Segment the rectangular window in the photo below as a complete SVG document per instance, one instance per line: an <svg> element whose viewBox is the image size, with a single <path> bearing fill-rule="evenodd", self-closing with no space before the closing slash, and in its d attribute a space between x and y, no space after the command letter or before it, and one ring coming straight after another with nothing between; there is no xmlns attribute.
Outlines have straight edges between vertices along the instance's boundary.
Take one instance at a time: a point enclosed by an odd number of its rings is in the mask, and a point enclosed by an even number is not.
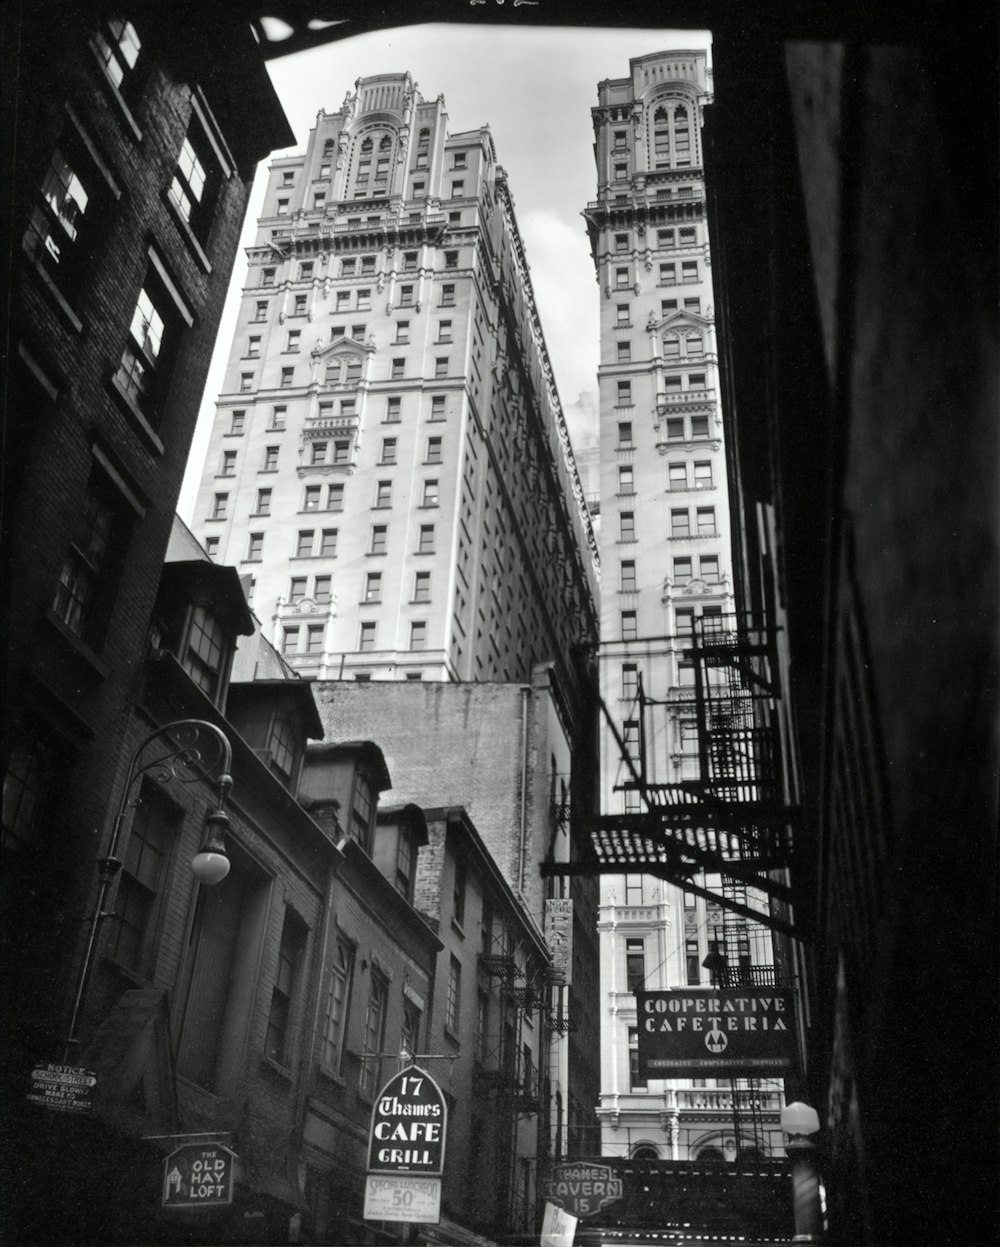
<svg viewBox="0 0 1000 1247"><path fill-rule="evenodd" d="M376 494L374 504L375 508L386 508L391 506L392 482L387 480L381 480L376 483Z"/></svg>
<svg viewBox="0 0 1000 1247"><path fill-rule="evenodd" d="M632 422L618 422L618 434L617 449L633 449L632 426Z"/></svg>
<svg viewBox="0 0 1000 1247"><path fill-rule="evenodd" d="M399 422L401 417L401 398L397 396L387 398L386 422Z"/></svg>
<svg viewBox="0 0 1000 1247"><path fill-rule="evenodd" d="M635 541L636 537L635 532L635 520L634 513L623 512L620 516L619 529L619 542L630 542Z"/></svg>
<svg viewBox="0 0 1000 1247"><path fill-rule="evenodd" d="M320 557L335 558L337 550L338 529L325 529L321 531Z"/></svg>
<svg viewBox="0 0 1000 1247"><path fill-rule="evenodd" d="M459 1034L459 1025L461 1006L461 964L453 954L450 959L446 1001L445 1026L456 1038Z"/></svg>
<svg viewBox="0 0 1000 1247"><path fill-rule="evenodd" d="M289 601L295 603L302 601L306 597L307 577L293 577L290 582Z"/></svg>
<svg viewBox="0 0 1000 1247"><path fill-rule="evenodd" d="M182 312L157 275L155 263L148 273L133 313L128 338L115 379L119 387L150 421L154 421L167 389L170 369L179 339L181 322L193 325L193 319L186 309Z"/></svg>
<svg viewBox="0 0 1000 1247"><path fill-rule="evenodd" d="M262 269L261 276L261 280L260 284L265 287L269 287L275 285L276 268L272 267L267 267Z"/></svg>
<svg viewBox="0 0 1000 1247"><path fill-rule="evenodd" d="M351 444L348 439L336 439L333 444L333 463L336 465L346 465L350 460L350 452Z"/></svg>
<svg viewBox="0 0 1000 1247"><path fill-rule="evenodd" d="M456 251L445 251L445 269L450 270L457 269L458 265L459 253Z"/></svg>
<svg viewBox="0 0 1000 1247"><path fill-rule="evenodd" d="M136 973L143 973L163 876L171 844L177 833L181 814L154 782L143 783L127 842L114 909L114 919L109 928L108 956Z"/></svg>
<svg viewBox="0 0 1000 1247"><path fill-rule="evenodd" d="M711 536L716 535L716 519L714 507L698 507L696 517L698 536Z"/></svg>
<svg viewBox="0 0 1000 1247"><path fill-rule="evenodd" d="M434 373L435 378L447 377L448 373L448 357L436 357Z"/></svg>
<svg viewBox="0 0 1000 1247"><path fill-rule="evenodd" d="M625 305L616 305L616 323L619 327L624 326L628 326L630 322L629 307L626 303Z"/></svg>
<svg viewBox="0 0 1000 1247"><path fill-rule="evenodd" d="M404 377L405 360L402 358L393 358L391 364L390 379L400 379Z"/></svg>
<svg viewBox="0 0 1000 1247"><path fill-rule="evenodd" d="M211 141L199 116L200 106L196 105L188 133L183 142L172 182L168 192L168 200L202 244L206 241L211 227L215 204L225 172L218 162L216 145Z"/></svg>
<svg viewBox="0 0 1000 1247"><path fill-rule="evenodd" d="M427 553L433 553L435 546L435 529L434 525L420 525L417 552L422 554Z"/></svg>
<svg viewBox="0 0 1000 1247"><path fill-rule="evenodd" d="M694 485L696 489L707 489L713 487L713 478L712 463L709 461L695 462L693 466L694 472Z"/></svg>
<svg viewBox="0 0 1000 1247"><path fill-rule="evenodd" d="M249 533L248 538L246 561L251 561L258 562L262 561L262 556L264 537L264 533Z"/></svg>
<svg viewBox="0 0 1000 1247"><path fill-rule="evenodd" d="M237 452L234 450L224 450L222 454L222 460L220 466L219 475L225 477L230 477L235 475L236 464L237 460Z"/></svg>
<svg viewBox="0 0 1000 1247"><path fill-rule="evenodd" d="M454 306L455 302L456 288L454 284L449 283L442 285L441 294L440 306Z"/></svg>
<svg viewBox="0 0 1000 1247"><path fill-rule="evenodd" d="M682 261L681 266L682 281L685 283L693 283L699 281L698 266L698 261Z"/></svg>
<svg viewBox="0 0 1000 1247"><path fill-rule="evenodd" d="M367 572L365 580L365 584L363 600L366 603L376 603L381 601L382 589L382 572Z"/></svg>
<svg viewBox="0 0 1000 1247"><path fill-rule="evenodd" d="M366 621L361 623L359 637L359 652L372 652L375 648L377 623L374 621Z"/></svg>
<svg viewBox="0 0 1000 1247"><path fill-rule="evenodd" d="M615 288L619 290L628 289L630 285L629 276L629 272L627 268L617 268L615 272Z"/></svg>
<svg viewBox="0 0 1000 1247"><path fill-rule="evenodd" d="M639 725L637 720L625 720L622 726L622 739L627 755L634 760L638 760L639 750Z"/></svg>
<svg viewBox="0 0 1000 1247"><path fill-rule="evenodd" d="M419 603L426 603L430 601L431 585L431 573L426 571L419 571L415 573L413 601Z"/></svg>
<svg viewBox="0 0 1000 1247"><path fill-rule="evenodd" d="M297 534L295 553L295 557L310 557L312 553L315 531L313 530L299 530Z"/></svg>
<svg viewBox="0 0 1000 1247"><path fill-rule="evenodd" d="M692 559L689 557L682 557L673 559L673 578L675 583L686 583L691 579L692 573Z"/></svg>
<svg viewBox="0 0 1000 1247"><path fill-rule="evenodd" d="M395 344L409 344L409 334L410 326L408 321L401 321L396 324L395 340Z"/></svg>
<svg viewBox="0 0 1000 1247"><path fill-rule="evenodd" d="M433 436L428 438L427 442L426 453L424 462L428 464L438 464L442 462L442 457L443 439L439 436Z"/></svg>
<svg viewBox="0 0 1000 1247"><path fill-rule="evenodd" d="M633 467L626 465L619 468L618 473L619 477L618 488L618 493L622 495L630 495L634 493L634 484Z"/></svg>
<svg viewBox="0 0 1000 1247"><path fill-rule="evenodd" d="M681 417L668 417L666 421L666 435L668 441L684 441L684 419Z"/></svg>
<svg viewBox="0 0 1000 1247"><path fill-rule="evenodd" d="M626 592L633 592L637 590L636 573L636 564L634 560L622 560L620 567L620 583L621 591Z"/></svg>
<svg viewBox="0 0 1000 1247"><path fill-rule="evenodd" d="M675 632L678 637L691 637L693 633L694 619L694 610L689 608L677 608L675 611Z"/></svg>
<svg viewBox="0 0 1000 1247"><path fill-rule="evenodd" d="M292 1020L292 1004L306 943L306 929L301 920L291 910L286 910L278 956L278 961L272 993L265 1042L266 1055L285 1067L290 1064L290 1044Z"/></svg>
<svg viewBox="0 0 1000 1247"><path fill-rule="evenodd" d="M371 306L371 289L359 289L357 293L357 310L370 310Z"/></svg>
<svg viewBox="0 0 1000 1247"><path fill-rule="evenodd" d="M635 700L638 695L638 667L633 664L624 664L622 667L622 698L630 702Z"/></svg>
<svg viewBox="0 0 1000 1247"><path fill-rule="evenodd" d="M427 641L427 623L424 621L413 621L410 627L410 640L409 649L412 651L420 651L426 649Z"/></svg>
<svg viewBox="0 0 1000 1247"><path fill-rule="evenodd" d="M686 981L688 985L699 985L701 981L701 962L698 939L685 941Z"/></svg>
<svg viewBox="0 0 1000 1247"><path fill-rule="evenodd" d="M254 515L265 516L270 514L272 491L270 488L258 489L256 499Z"/></svg>
<svg viewBox="0 0 1000 1247"><path fill-rule="evenodd" d="M633 640L637 639L637 615L635 611L630 610L621 612L621 636L622 640Z"/></svg>
<svg viewBox="0 0 1000 1247"><path fill-rule="evenodd" d="M280 388L289 388L293 385L294 371L294 367L282 367L280 374L280 380L279 382Z"/></svg>
<svg viewBox="0 0 1000 1247"><path fill-rule="evenodd" d="M270 431L284 431L287 412L287 407L283 405L277 405L272 410L272 415L270 427Z"/></svg>
<svg viewBox="0 0 1000 1247"><path fill-rule="evenodd" d="M692 439L707 439L709 436L709 416L691 416L691 435Z"/></svg>
<svg viewBox="0 0 1000 1247"><path fill-rule="evenodd" d="M301 330L296 329L288 331L286 346L286 351L290 353L295 353L299 352L301 344Z"/></svg>
<svg viewBox="0 0 1000 1247"><path fill-rule="evenodd" d="M690 536L690 518L689 511L686 509L672 509L670 515L670 536L679 538Z"/></svg>
<svg viewBox="0 0 1000 1247"><path fill-rule="evenodd" d="M343 510L344 500L344 490L345 488L343 484L330 484L327 489L327 511L334 512L339 512Z"/></svg>
<svg viewBox="0 0 1000 1247"><path fill-rule="evenodd" d="M397 461L397 439L394 437L390 438L385 438L382 440L379 463L385 465L395 464Z"/></svg>
<svg viewBox="0 0 1000 1247"><path fill-rule="evenodd" d="M69 293L78 285L102 224L102 197L104 185L79 128L67 126L54 150L39 190L24 242L25 250Z"/></svg>
<svg viewBox="0 0 1000 1247"><path fill-rule="evenodd" d="M687 487L687 468L685 463L670 463L668 466L668 490L673 491L684 491Z"/></svg>
<svg viewBox="0 0 1000 1247"><path fill-rule="evenodd" d="M621 341L616 344L617 354L617 363L627 363L631 361L631 345L629 341Z"/></svg>
<svg viewBox="0 0 1000 1247"><path fill-rule="evenodd" d="M400 306L409 307L413 305L414 299L414 287L411 285L402 285L400 288L400 295L399 302Z"/></svg>
<svg viewBox="0 0 1000 1247"><path fill-rule="evenodd" d="M616 253L627 252L629 248L629 241L628 234L615 234L614 247Z"/></svg>
<svg viewBox="0 0 1000 1247"><path fill-rule="evenodd" d="M437 506L439 502L439 484L437 480L425 480L423 485L422 506Z"/></svg>
<svg viewBox="0 0 1000 1247"><path fill-rule="evenodd" d="M626 939L625 955L626 961L626 987L628 992L633 994L645 989L645 940L641 938Z"/></svg>
<svg viewBox="0 0 1000 1247"><path fill-rule="evenodd" d="M617 405L622 406L631 405L632 401L631 390L631 383L627 380L622 380L617 382Z"/></svg>
<svg viewBox="0 0 1000 1247"><path fill-rule="evenodd" d="M661 286L666 285L672 285L676 283L676 264L672 263L661 263L659 266L659 283Z"/></svg>
<svg viewBox="0 0 1000 1247"><path fill-rule="evenodd" d="M265 450L262 470L266 472L276 471L278 466L279 446L267 446Z"/></svg>
<svg viewBox="0 0 1000 1247"><path fill-rule="evenodd" d="M700 575L702 580L709 582L717 582L720 578L720 564L718 555L703 555L700 559Z"/></svg>
<svg viewBox="0 0 1000 1247"><path fill-rule="evenodd" d="M438 323L437 343L450 343L452 340L452 321L442 321Z"/></svg>
<svg viewBox="0 0 1000 1247"><path fill-rule="evenodd" d="M646 1090L648 1085L645 1077L640 1074L639 1069L638 1036L638 1031L636 1027L628 1027L629 1078L629 1085L631 1090L635 1091Z"/></svg>
<svg viewBox="0 0 1000 1247"><path fill-rule="evenodd" d="M372 972L364 1025L362 1050L367 1059L362 1059L358 1082L359 1090L366 1094L372 1094L381 1084L381 1058L376 1055L383 1049L388 998L388 982L379 974Z"/></svg>
<svg viewBox="0 0 1000 1247"><path fill-rule="evenodd" d="M245 430L245 410L233 410L231 413L231 420L229 430L229 434L234 435L242 435Z"/></svg>
<svg viewBox="0 0 1000 1247"><path fill-rule="evenodd" d="M310 485L305 487L303 506L303 511L312 511L319 510L321 502L321 486L315 485Z"/></svg>
<svg viewBox="0 0 1000 1247"><path fill-rule="evenodd" d="M222 519L226 517L229 496L228 493L215 493L213 500L213 504L211 514L211 518L216 519Z"/></svg>
<svg viewBox="0 0 1000 1247"><path fill-rule="evenodd" d="M387 526L383 525L374 525L371 530L371 537L369 551L372 554L382 554L386 553L387 543Z"/></svg>

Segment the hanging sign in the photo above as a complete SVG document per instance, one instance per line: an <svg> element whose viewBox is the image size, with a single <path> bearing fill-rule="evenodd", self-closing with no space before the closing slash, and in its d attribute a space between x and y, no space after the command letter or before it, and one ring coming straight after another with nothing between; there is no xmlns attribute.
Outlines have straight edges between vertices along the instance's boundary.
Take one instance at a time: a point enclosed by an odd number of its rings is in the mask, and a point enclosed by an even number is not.
<svg viewBox="0 0 1000 1247"><path fill-rule="evenodd" d="M637 992L638 1054L639 1073L646 1078L699 1077L748 1077L789 1073L797 1064L797 1046L794 1019L794 990L787 988L750 988L742 989L702 989Z"/></svg>
<svg viewBox="0 0 1000 1247"><path fill-rule="evenodd" d="M447 1106L443 1093L431 1076L417 1066L410 1066L388 1081L376 1099L372 1113L367 1168L370 1173L441 1175L443 1168L447 1122Z"/></svg>
<svg viewBox="0 0 1000 1247"><path fill-rule="evenodd" d="M552 958L551 981L555 984L570 985L572 980L573 899L551 898L544 901L544 934Z"/></svg>
<svg viewBox="0 0 1000 1247"><path fill-rule="evenodd" d="M164 1208L203 1208L231 1204L233 1199L234 1165L237 1155L230 1149L220 1144L187 1144L174 1149L165 1159L163 1165L163 1184L161 1202Z"/></svg>

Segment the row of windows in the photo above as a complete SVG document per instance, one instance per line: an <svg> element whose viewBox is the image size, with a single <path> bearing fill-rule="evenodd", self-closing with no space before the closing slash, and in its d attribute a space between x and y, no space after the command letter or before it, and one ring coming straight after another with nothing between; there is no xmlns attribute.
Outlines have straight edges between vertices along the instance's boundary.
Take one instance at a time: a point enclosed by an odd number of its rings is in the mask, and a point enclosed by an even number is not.
<svg viewBox="0 0 1000 1247"><path fill-rule="evenodd" d="M404 357L390 359L389 379L394 380L404 379L406 375L406 361ZM445 345L453 343L451 321L438 322L438 334L434 342L438 345ZM295 370L293 366L281 366L278 381L279 388L292 388L295 383ZM255 374L251 372L240 372L239 393L251 393L255 388ZM348 380L346 374L342 377L340 373L341 361L333 361L337 371L337 379L327 384L336 384ZM349 380L359 380L361 375L361 365L356 364L357 374ZM407 343L397 340L397 345ZM247 356L244 358L256 358L260 356ZM259 352L259 340L255 346Z"/></svg>
<svg viewBox="0 0 1000 1247"><path fill-rule="evenodd" d="M691 489L708 489L714 487L713 472L713 465L711 461L695 461L691 466L691 476L688 475L688 466L686 462L672 463L668 464L668 491L679 492ZM631 465L624 465L618 468L618 495L630 495L635 492L634 469Z"/></svg>
<svg viewBox="0 0 1000 1247"><path fill-rule="evenodd" d="M340 466L350 464L354 444L353 438L312 439L308 444L307 466ZM422 463L426 465L443 464L444 438L440 434L426 437ZM237 476L238 450L223 449L217 476L221 478L231 478ZM383 466L397 463L398 439L394 437L382 438L378 463ZM259 472L276 472L279 468L280 446L271 445L264 447ZM308 505L303 509L314 509Z"/></svg>
<svg viewBox="0 0 1000 1247"><path fill-rule="evenodd" d="M708 583L718 583L720 579L720 563L718 554L701 555L699 562L699 578ZM638 588L636 560L620 560L620 568L619 587L621 592L636 592ZM694 560L690 555L673 559L673 579L675 584L686 584L693 578Z"/></svg>
<svg viewBox="0 0 1000 1247"><path fill-rule="evenodd" d="M339 529L309 529L296 532L293 557L300 558L336 558ZM368 553L374 555L383 555L387 553L388 525L372 525L369 536ZM415 552L419 554L431 554L435 552L435 524L419 525ZM253 532L248 535L246 562L263 562L264 532Z"/></svg>
<svg viewBox="0 0 1000 1247"><path fill-rule="evenodd" d="M656 230L656 245L658 249L663 248L694 246L697 242L697 234L696 227L691 227L660 229ZM614 238L614 251L619 254L630 251L631 242L629 233L615 233Z"/></svg>
<svg viewBox="0 0 1000 1247"><path fill-rule="evenodd" d="M631 309L630 304L616 304L616 312L615 329L632 328ZM683 298L683 307L685 311L701 314L701 297L692 296ZM674 298L661 300L661 316L665 317L676 311L680 310L678 299Z"/></svg>
<svg viewBox="0 0 1000 1247"><path fill-rule="evenodd" d="M673 538L694 537L709 537L718 535L716 524L716 510L714 506L694 507L694 527L690 508L672 508L670 512L670 521L669 536ZM637 532L634 512L621 512L619 518L619 543L629 543L637 541Z"/></svg>
<svg viewBox="0 0 1000 1247"><path fill-rule="evenodd" d="M281 652L287 656L302 654L312 655L323 654L326 646L326 624L309 624L304 626L296 625L283 627L282 632ZM360 625L358 637L358 653L374 652L377 647L377 621L363 621ZM428 632L428 621L411 621L410 626L408 651L422 651L427 648Z"/></svg>
<svg viewBox="0 0 1000 1247"><path fill-rule="evenodd" d="M324 485L305 485L301 509L305 512L342 512L344 507L345 486L340 483L331 483ZM428 479L423 482L421 505L428 507L438 505L440 495L438 479ZM257 490L253 515L270 516L273 492L271 488L262 488ZM372 505L379 508L391 506L391 481L378 481L376 485L375 498ZM216 493L213 498L211 517L215 519L227 518L229 493ZM383 458L383 463L395 462L393 450L393 459ZM387 448L383 445L383 454L387 454Z"/></svg>
<svg viewBox="0 0 1000 1247"><path fill-rule="evenodd" d="M663 377L664 394L675 395L683 392L703 390L707 387L707 373L690 373ZM619 380L616 384L616 405L621 407L633 405L632 385L631 380Z"/></svg>
<svg viewBox="0 0 1000 1247"><path fill-rule="evenodd" d="M377 276L376 256L345 256L340 261L340 276L346 278ZM311 260L298 263L297 280L310 281L317 275L316 262ZM402 256L401 272L415 272L418 268L418 251L403 251ZM276 286L278 266L264 266L261 271L259 285L265 287ZM459 266L459 251L447 250L443 253L445 270L456 270ZM269 305L266 300L255 302L255 320L268 319ZM305 314L307 295L296 296L295 309L302 308L295 314ZM301 306L297 300L302 299Z"/></svg>
<svg viewBox="0 0 1000 1247"><path fill-rule="evenodd" d="M335 405L333 401L320 401L316 418L320 423L338 418L349 420L357 415L356 399L342 399ZM227 436L242 436L247 430L247 409L234 409L231 413ZM401 422L403 409L403 396L387 396L384 419L385 423ZM272 408L271 416L267 428L267 432L281 432L287 428L287 405L277 405ZM432 395L429 420L444 420L447 415L447 395ZM446 367L447 360L439 360L440 364ZM220 475L232 474L220 470ZM395 439L384 439L391 442L395 443Z"/></svg>
<svg viewBox="0 0 1000 1247"><path fill-rule="evenodd" d="M699 273L698 260L680 261L679 270L676 262L667 262L659 264L659 285L669 285L695 283L700 280ZM615 274L614 289L619 290L631 289L634 283L634 279L628 267L616 267Z"/></svg>
<svg viewBox="0 0 1000 1247"><path fill-rule="evenodd" d="M309 599L320 605L328 605L332 600L332 576L320 574L313 577L295 576L290 579L288 601L293 604ZM361 600L365 603L376 603L382 600L383 574L379 572L366 572ZM414 573L412 603L429 603L431 599L431 573L427 571L418 571ZM310 582L313 588L310 593Z"/></svg>

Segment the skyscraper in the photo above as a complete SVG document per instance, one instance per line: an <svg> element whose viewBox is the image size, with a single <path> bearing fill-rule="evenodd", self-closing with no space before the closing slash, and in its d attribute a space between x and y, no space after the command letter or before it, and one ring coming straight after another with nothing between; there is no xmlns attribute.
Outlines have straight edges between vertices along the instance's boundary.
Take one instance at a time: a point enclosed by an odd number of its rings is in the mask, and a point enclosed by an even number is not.
<svg viewBox="0 0 1000 1247"><path fill-rule="evenodd" d="M310 678L502 680L529 679L533 662L565 656L596 633L596 547L548 358L508 187L488 127L449 135L443 97L425 101L407 73L361 78L338 111L320 114L303 153L273 163L239 320L196 503L194 526L212 555L254 576L253 607L288 660Z"/></svg>
<svg viewBox="0 0 1000 1247"><path fill-rule="evenodd" d="M701 146L701 111L712 87L706 52L680 50L632 59L628 77L600 82L593 115L598 196L584 211L601 297L600 413L601 695L607 712L601 744L601 811L635 827L656 796L698 778L700 759L693 637L726 635L734 608L725 463ZM751 1122L736 1123L731 1089L645 1079L639 1071L635 991L716 982L721 968L767 966L772 956L766 928L650 873L603 874L601 895L602 1089L600 1112L604 1153L679 1159L733 1157L739 1149L766 1150L776 1127L774 1091L757 1092L755 1104L769 1110ZM703 872L691 882L757 910L765 905L753 890Z"/></svg>

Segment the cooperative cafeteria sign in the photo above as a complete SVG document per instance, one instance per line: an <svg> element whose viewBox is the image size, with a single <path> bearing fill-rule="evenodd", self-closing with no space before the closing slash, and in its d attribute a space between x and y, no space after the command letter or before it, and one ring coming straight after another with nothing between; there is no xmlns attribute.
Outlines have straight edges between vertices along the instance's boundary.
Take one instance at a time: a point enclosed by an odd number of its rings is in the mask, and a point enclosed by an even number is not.
<svg viewBox="0 0 1000 1247"><path fill-rule="evenodd" d="M787 1074L798 1063L792 989L750 988L729 990L713 989L637 992L638 1040L638 1059L640 1074L647 1078L724 1076L753 1077L763 1074Z"/></svg>

